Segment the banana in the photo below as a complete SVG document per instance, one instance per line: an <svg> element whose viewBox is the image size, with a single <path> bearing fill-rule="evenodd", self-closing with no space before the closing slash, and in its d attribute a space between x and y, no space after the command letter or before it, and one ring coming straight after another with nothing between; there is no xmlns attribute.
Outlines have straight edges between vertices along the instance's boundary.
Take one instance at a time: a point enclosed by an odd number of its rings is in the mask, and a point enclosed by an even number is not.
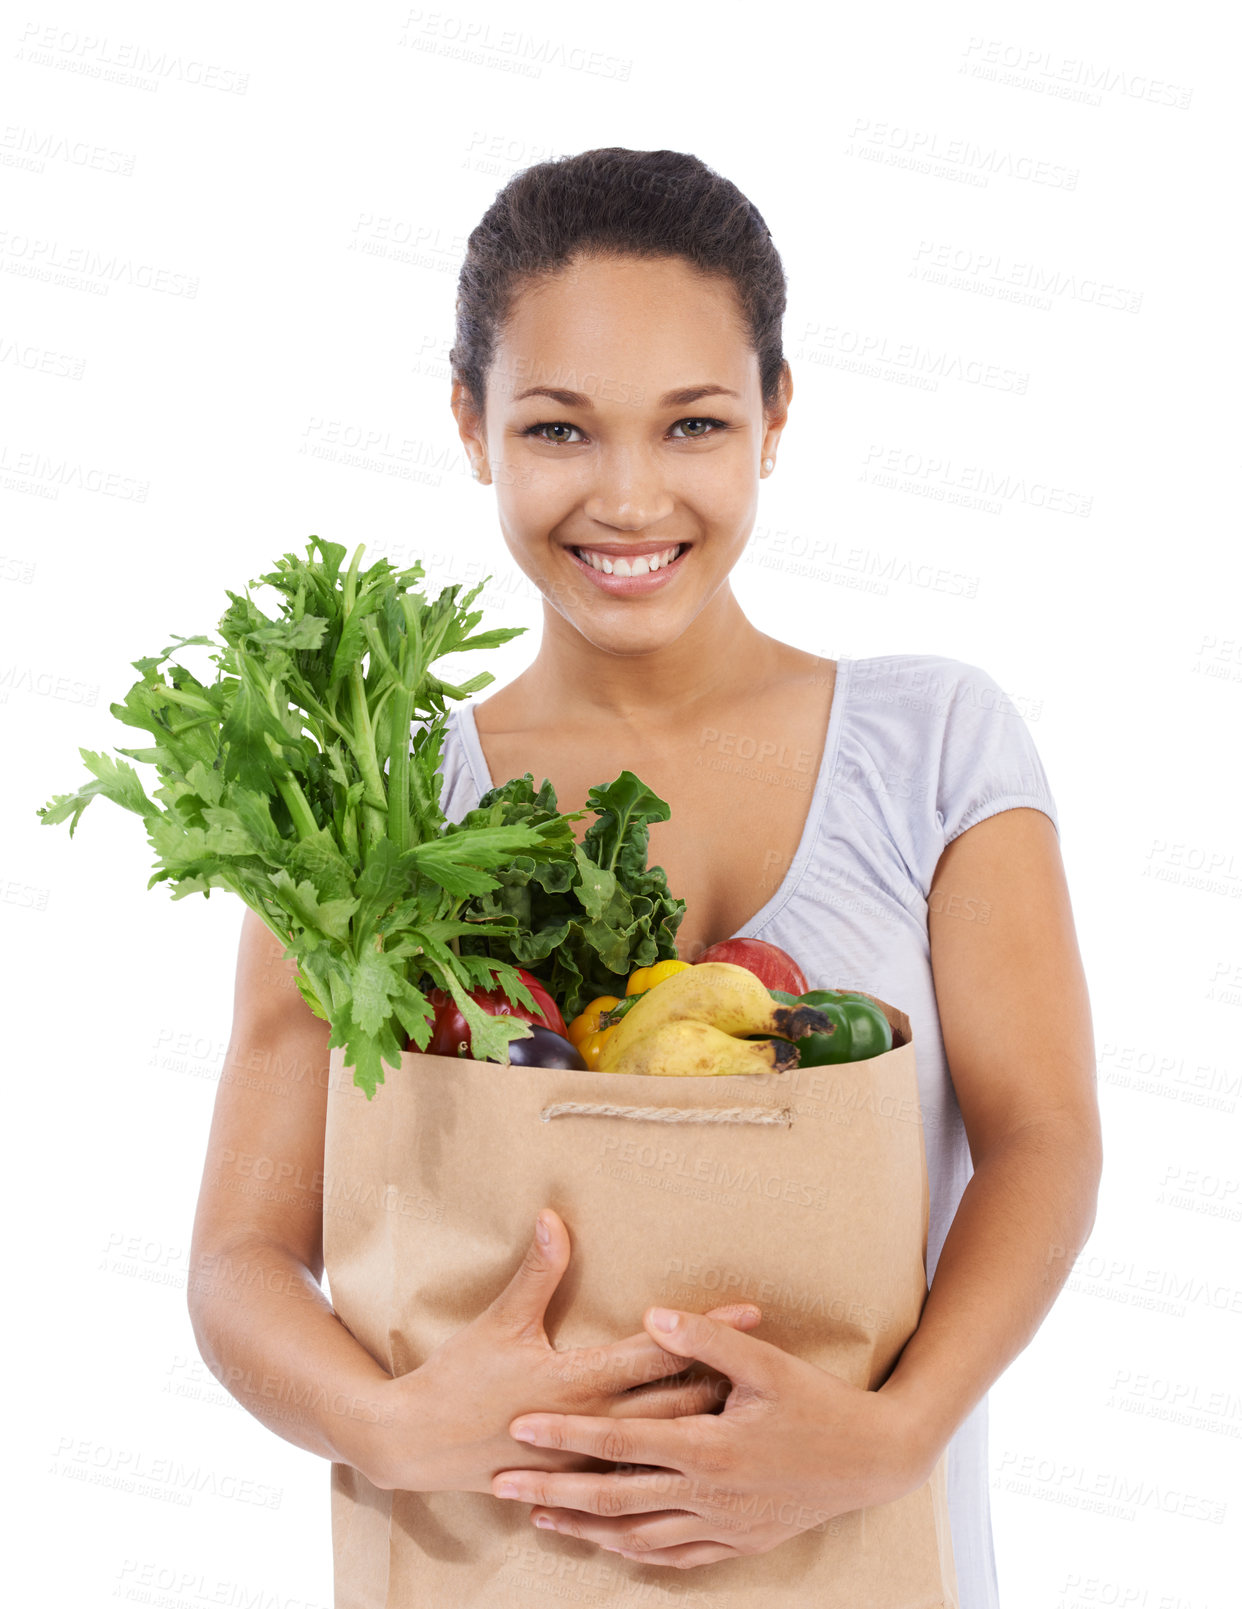
<svg viewBox="0 0 1242 1609"><path fill-rule="evenodd" d="M712 1076L768 1073L795 1064L799 1058L796 1046L783 1038L755 1039L736 1038L704 1022L692 1018L669 1019L639 1035L630 1036L620 1054L612 1052L600 1060L599 1071L612 1073L675 1076Z"/></svg>
<svg viewBox="0 0 1242 1609"><path fill-rule="evenodd" d="M616 1071L629 1059L631 1046L673 1023L694 1023L745 1044L747 1035L777 1035L783 1040L796 1040L812 1032L832 1032L831 1024L822 1012L807 1006L784 1006L773 1000L764 984L750 971L730 963L712 962L691 966L659 982L625 1015L605 1041L598 1066L600 1071ZM796 1059L796 1055L779 1063L783 1066Z"/></svg>

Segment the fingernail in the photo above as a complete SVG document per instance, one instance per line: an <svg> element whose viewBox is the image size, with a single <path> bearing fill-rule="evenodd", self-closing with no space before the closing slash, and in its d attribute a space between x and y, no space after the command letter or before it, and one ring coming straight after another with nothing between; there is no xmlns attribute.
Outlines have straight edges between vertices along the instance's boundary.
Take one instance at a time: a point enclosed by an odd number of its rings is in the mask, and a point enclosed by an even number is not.
<svg viewBox="0 0 1242 1609"><path fill-rule="evenodd" d="M550 1240L550 1231L541 1213L536 1220L536 1235L539 1242L544 1245L548 1244Z"/></svg>
<svg viewBox="0 0 1242 1609"><path fill-rule="evenodd" d="M526 1442L535 1442L537 1433L535 1428L527 1424L523 1424L512 1432L513 1438Z"/></svg>
<svg viewBox="0 0 1242 1609"><path fill-rule="evenodd" d="M516 1497L518 1494L518 1489L515 1483L511 1481L503 1481L499 1483L495 1489L495 1494L505 1497Z"/></svg>
<svg viewBox="0 0 1242 1609"><path fill-rule="evenodd" d="M537 1528L550 1529L555 1529L554 1522L546 1516L540 1516L535 1519L534 1523Z"/></svg>
<svg viewBox="0 0 1242 1609"><path fill-rule="evenodd" d="M655 1327L667 1332L672 1330L676 1327L678 1320L678 1315L673 1311L661 1308L656 1308L652 1310L651 1321Z"/></svg>

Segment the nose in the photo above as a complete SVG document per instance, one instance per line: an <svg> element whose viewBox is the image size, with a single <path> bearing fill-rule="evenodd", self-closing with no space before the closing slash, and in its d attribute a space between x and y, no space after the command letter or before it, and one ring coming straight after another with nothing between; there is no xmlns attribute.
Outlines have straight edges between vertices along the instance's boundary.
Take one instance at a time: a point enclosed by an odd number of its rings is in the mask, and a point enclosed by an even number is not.
<svg viewBox="0 0 1242 1609"><path fill-rule="evenodd" d="M620 530L643 530L657 523L673 511L674 501L664 484L660 467L647 452L615 448L599 455L593 483L583 505L585 513L595 522Z"/></svg>

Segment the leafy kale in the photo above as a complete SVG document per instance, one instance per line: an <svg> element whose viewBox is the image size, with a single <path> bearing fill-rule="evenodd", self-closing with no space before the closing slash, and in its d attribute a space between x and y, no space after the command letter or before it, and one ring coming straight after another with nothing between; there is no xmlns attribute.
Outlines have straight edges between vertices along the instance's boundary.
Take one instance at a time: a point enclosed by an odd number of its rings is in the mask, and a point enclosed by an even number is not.
<svg viewBox="0 0 1242 1609"><path fill-rule="evenodd" d="M491 791L460 824L448 824L439 803L448 700L467 698L495 679L487 671L459 684L440 679L430 667L449 654L498 646L526 628L475 631L482 613L469 609L481 588L446 587L433 601L413 589L423 566L397 571L384 559L361 571L362 545L343 574L344 547L312 536L304 559L288 553L259 579L280 594L280 616L269 619L249 596L236 595L217 625L222 645L207 636L178 637L157 656L132 661L141 676L111 713L155 740L117 753L154 767L159 783L149 798L132 765L80 748L93 779L37 811L45 825L69 820L71 837L90 799L100 795L141 816L158 865L147 886L168 881L175 899L221 886L241 896L296 959L298 987L313 1012L331 1024L330 1046L343 1046L356 1083L370 1098L410 1041L425 1049L432 1031L431 990L448 989L470 1026L475 1057L502 1061L510 1040L530 1033L522 1019L488 1014L466 992L499 985L513 1002L534 1007L517 964L547 983L568 1019L596 994L622 992L629 968L676 955L673 940L685 903L671 899L662 870L645 866L649 822L668 818L668 807L628 771L588 796L598 817L577 846L570 825L588 813L561 814L547 782L536 795L530 774ZM216 678L206 685L169 656L193 644L215 647Z"/></svg>
<svg viewBox="0 0 1242 1609"><path fill-rule="evenodd" d="M541 978L557 1000L567 1021L598 995L624 995L627 976L633 968L676 957L675 937L686 903L671 896L663 869L646 866L650 823L669 819L668 805L627 769L610 785L591 788L587 804L598 815L569 859L548 860L520 854L494 870L494 888L476 893L459 911L463 920L487 924L461 940L462 954L513 959ZM462 821L461 830L477 831L501 822L542 825L557 819L556 795L547 780L536 793L530 772L486 793Z"/></svg>

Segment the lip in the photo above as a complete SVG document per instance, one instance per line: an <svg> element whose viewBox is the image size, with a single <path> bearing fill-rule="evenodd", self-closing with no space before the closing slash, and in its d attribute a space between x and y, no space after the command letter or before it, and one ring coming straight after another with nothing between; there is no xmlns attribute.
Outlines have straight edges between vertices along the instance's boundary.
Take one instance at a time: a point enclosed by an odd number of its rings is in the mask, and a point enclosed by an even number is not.
<svg viewBox="0 0 1242 1609"><path fill-rule="evenodd" d="M627 577L604 574L579 557L573 546L567 546L565 550L574 566L588 576L602 592L612 596L628 596L645 594L657 590L672 581L690 554L693 544L681 543L683 550L679 557L670 564L645 576ZM634 558L664 551L675 544L663 541L631 544L580 544L585 548L610 558Z"/></svg>

